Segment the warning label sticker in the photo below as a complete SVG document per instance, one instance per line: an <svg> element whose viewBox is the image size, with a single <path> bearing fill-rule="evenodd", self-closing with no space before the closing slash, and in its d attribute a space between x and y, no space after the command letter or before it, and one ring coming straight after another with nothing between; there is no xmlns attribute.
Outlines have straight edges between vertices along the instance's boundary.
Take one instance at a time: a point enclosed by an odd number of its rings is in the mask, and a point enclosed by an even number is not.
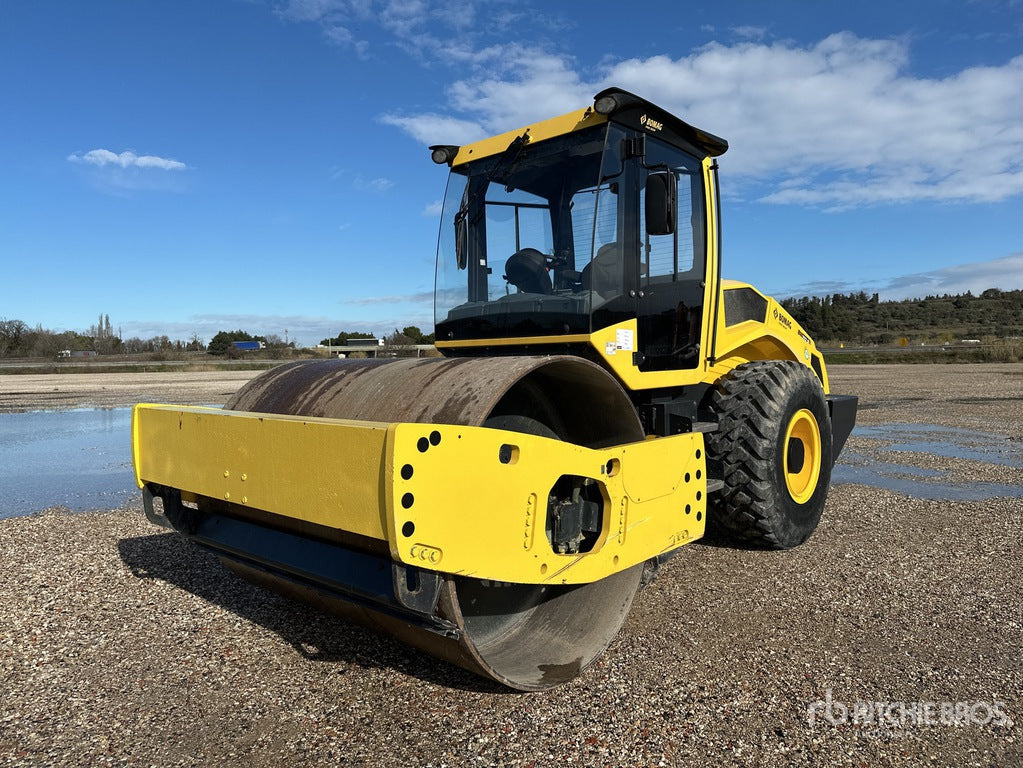
<svg viewBox="0 0 1023 768"><path fill-rule="evenodd" d="M616 346L618 350L627 351L634 351L634 332L630 329L619 329L616 333Z"/></svg>

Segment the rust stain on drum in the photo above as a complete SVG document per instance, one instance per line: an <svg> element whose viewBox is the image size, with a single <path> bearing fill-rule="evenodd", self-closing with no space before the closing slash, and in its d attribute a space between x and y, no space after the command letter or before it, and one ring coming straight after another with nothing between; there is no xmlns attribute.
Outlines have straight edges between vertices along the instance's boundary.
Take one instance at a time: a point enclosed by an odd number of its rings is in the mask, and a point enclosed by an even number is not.
<svg viewBox="0 0 1023 768"><path fill-rule="evenodd" d="M481 359L459 358L455 359L435 358L427 359L303 361L279 367L252 380L227 403L225 409L386 422L426 422L480 426L509 389L530 372L560 359L535 357L505 357ZM579 359L566 358L578 365Z"/></svg>

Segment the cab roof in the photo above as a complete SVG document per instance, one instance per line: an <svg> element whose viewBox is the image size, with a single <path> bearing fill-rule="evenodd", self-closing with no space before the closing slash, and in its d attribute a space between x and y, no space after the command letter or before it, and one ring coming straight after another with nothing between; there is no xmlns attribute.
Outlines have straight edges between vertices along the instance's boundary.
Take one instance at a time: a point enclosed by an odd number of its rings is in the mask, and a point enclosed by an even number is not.
<svg viewBox="0 0 1023 768"><path fill-rule="evenodd" d="M620 88L607 88L594 96L594 105L462 146L439 145L430 148L445 150L448 164L454 166L504 152L513 141L521 139L530 143L541 141L599 125L610 120L644 132L699 155L715 157L724 153L728 147L727 141L715 135L691 125L655 104Z"/></svg>

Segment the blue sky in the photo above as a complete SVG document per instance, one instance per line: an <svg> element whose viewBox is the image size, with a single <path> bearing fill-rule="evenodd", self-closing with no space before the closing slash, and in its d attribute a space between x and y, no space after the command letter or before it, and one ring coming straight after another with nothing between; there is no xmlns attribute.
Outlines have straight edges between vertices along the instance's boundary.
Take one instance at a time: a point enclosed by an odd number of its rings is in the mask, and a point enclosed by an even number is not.
<svg viewBox="0 0 1023 768"><path fill-rule="evenodd" d="M523 0L140 0L75 2L0 0L0 317L84 332L104 312L124 336L187 338L238 328L312 344L343 329L385 332L411 323L432 330L433 263L445 169L429 161L428 143L460 143L585 106L599 89L613 84L634 91L731 142L722 159L725 276L746 280L777 296L861 290L892 298L998 287L1023 288L1023 4L1010 0L874 2L569 2L554 4Z"/></svg>

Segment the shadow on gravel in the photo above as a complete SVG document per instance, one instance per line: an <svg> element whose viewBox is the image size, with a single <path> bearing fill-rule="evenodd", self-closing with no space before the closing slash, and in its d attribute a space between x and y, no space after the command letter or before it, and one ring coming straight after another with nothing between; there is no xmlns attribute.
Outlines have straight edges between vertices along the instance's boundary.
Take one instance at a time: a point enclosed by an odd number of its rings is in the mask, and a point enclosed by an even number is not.
<svg viewBox="0 0 1023 768"><path fill-rule="evenodd" d="M719 530L713 527L713 523L709 523L703 537L693 542L688 546L704 546L712 548L757 552L762 552L773 551L766 547L739 541L729 536L727 532Z"/></svg>
<svg viewBox="0 0 1023 768"><path fill-rule="evenodd" d="M249 621L258 624L280 636L301 655L311 661L352 664L367 669L393 669L431 683L455 689L489 693L515 693L508 689L448 663L430 657L385 636L377 635L361 627L250 584L224 568L217 557L173 533L167 533L119 540L118 547L121 559L137 578L160 580L174 585Z"/></svg>

